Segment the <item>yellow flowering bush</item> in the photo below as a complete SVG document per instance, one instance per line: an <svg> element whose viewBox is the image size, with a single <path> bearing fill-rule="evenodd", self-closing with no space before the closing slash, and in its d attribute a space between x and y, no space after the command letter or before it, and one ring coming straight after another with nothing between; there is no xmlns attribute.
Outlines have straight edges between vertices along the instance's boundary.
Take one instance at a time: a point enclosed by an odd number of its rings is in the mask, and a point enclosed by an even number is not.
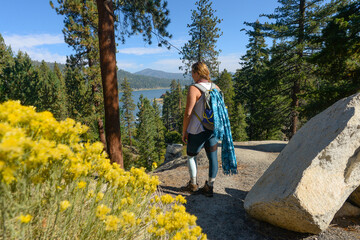
<svg viewBox="0 0 360 240"><path fill-rule="evenodd" d="M65 201L61 201L60 204L60 211L64 211L69 207L71 206L70 202L66 200Z"/></svg>
<svg viewBox="0 0 360 240"><path fill-rule="evenodd" d="M150 239L202 239L206 238L200 227L196 226L196 217L187 213L183 204L187 202L181 195L174 198L169 195L158 196L157 187L159 183L158 177L147 174L144 168L133 168L129 171L125 171L117 163L111 164L100 142L91 143L83 141L81 136L87 132L87 127L70 119L58 122L50 112L36 112L34 107L23 106L17 101L8 101L0 105L0 192L1 215L0 228L4 231L1 236L6 239Z"/></svg>
<svg viewBox="0 0 360 240"><path fill-rule="evenodd" d="M29 223L31 221L32 217L32 216L28 214L24 216L24 215L21 214L18 218L18 220L22 223Z"/></svg>

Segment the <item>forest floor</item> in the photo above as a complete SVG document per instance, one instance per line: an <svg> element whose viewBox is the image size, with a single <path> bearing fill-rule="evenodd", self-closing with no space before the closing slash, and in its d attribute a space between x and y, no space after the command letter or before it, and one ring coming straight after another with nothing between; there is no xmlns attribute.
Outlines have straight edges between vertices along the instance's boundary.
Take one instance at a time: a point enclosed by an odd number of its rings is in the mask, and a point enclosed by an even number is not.
<svg viewBox="0 0 360 240"><path fill-rule="evenodd" d="M181 192L180 188L185 185L189 180L189 175L186 163L186 157L184 157L167 162L159 167L153 174L158 175L161 182L160 187L160 191L166 194L176 195L181 194L187 199L186 210L197 217L197 223L210 240L225 240L229 239L244 240L258 240L263 239L286 240L290 239L305 240L345 240L360 239L360 218L340 218L334 219L327 230L318 235L298 233L282 229L271 225L267 223L258 221L250 217L245 211L243 204L245 197L248 192L267 168L276 158L282 149L286 146L286 142L276 141L257 141L255 142L234 142L235 152L237 157L239 174L230 176L223 175L219 164L219 172L214 187L214 197L206 197L202 195L192 195ZM198 182L201 187L207 179L208 167L207 163L203 159L198 165ZM218 153L220 160L220 147Z"/></svg>

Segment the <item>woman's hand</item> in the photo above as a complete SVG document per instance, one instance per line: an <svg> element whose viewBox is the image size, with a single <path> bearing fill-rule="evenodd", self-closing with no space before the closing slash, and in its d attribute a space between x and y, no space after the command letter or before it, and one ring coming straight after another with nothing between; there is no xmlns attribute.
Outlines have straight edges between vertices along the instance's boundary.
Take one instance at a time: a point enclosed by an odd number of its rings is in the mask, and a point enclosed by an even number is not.
<svg viewBox="0 0 360 240"><path fill-rule="evenodd" d="M182 140L184 143L185 144L187 144L188 138L188 132L184 132L186 133L183 133Z"/></svg>

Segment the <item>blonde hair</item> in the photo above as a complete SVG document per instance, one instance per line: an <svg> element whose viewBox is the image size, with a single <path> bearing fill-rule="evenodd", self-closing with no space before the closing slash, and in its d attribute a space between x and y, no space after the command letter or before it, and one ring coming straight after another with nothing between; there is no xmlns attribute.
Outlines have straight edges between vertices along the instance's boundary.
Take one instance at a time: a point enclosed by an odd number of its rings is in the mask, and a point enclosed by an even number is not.
<svg viewBox="0 0 360 240"><path fill-rule="evenodd" d="M200 77L210 81L210 73L206 64L202 62L197 62L192 65L192 73L198 73Z"/></svg>

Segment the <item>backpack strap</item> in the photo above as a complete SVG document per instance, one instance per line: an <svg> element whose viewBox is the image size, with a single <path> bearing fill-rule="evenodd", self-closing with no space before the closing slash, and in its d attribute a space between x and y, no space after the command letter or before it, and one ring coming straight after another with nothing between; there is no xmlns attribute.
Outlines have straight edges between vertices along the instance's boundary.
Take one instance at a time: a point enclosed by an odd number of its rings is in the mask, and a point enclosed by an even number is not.
<svg viewBox="0 0 360 240"><path fill-rule="evenodd" d="M194 83L193 86L197 87L202 93L204 93L208 91L205 87L198 83Z"/></svg>

